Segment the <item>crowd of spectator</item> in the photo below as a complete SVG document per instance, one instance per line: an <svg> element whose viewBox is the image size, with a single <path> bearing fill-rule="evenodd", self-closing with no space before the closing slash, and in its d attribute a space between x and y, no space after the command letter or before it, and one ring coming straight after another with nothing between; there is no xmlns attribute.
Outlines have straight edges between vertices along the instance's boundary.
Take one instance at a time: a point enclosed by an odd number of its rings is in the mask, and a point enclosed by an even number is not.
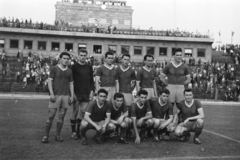
<svg viewBox="0 0 240 160"><path fill-rule="evenodd" d="M0 27L22 28L30 29L51 30L63 31L78 32L102 33L105 34L116 34L137 35L141 35L160 36L181 37L203 38L209 38L209 34L201 34L198 32L180 31L179 29L173 30L164 30L166 31L160 30L156 30L148 29L150 30L130 29L119 29L115 27L116 26L110 24L108 27L102 27L104 26L97 24L99 23L93 24L83 24L80 26L74 26L70 23L63 20L57 20L53 23L55 24L49 24L41 22L37 22L33 23L31 19L27 20L15 18L10 18L2 17L4 18L0 18Z"/></svg>

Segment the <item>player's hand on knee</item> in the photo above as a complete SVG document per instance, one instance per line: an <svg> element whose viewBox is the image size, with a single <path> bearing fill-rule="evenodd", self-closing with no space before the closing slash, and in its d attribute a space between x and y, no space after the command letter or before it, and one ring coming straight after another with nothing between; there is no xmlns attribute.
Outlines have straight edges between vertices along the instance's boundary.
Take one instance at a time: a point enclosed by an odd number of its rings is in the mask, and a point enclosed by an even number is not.
<svg viewBox="0 0 240 160"><path fill-rule="evenodd" d="M104 133L105 133L106 129L106 127L104 125L101 129L101 132Z"/></svg>
<svg viewBox="0 0 240 160"><path fill-rule="evenodd" d="M100 126L96 126L96 130L99 132L103 131L102 130L102 127Z"/></svg>
<svg viewBox="0 0 240 160"><path fill-rule="evenodd" d="M189 121L188 117L184 122L186 125L187 121L188 123Z"/></svg>
<svg viewBox="0 0 240 160"><path fill-rule="evenodd" d="M135 140L135 142L136 144L140 144L141 141L139 136L137 136Z"/></svg>
<svg viewBox="0 0 240 160"><path fill-rule="evenodd" d="M50 100L51 102L55 102L56 100L55 96L54 95L50 95Z"/></svg>

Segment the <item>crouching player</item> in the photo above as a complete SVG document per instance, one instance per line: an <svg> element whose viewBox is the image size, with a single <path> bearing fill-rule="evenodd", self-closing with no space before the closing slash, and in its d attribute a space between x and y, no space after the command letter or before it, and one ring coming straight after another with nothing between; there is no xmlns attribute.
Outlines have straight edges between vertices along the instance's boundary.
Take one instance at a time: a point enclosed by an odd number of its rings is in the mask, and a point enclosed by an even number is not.
<svg viewBox="0 0 240 160"><path fill-rule="evenodd" d="M178 108L178 113L176 114L174 118L174 123L176 123L177 119L180 112L182 117L182 122L176 127L175 131L175 135L184 139L181 140L187 140L189 139L191 135L190 132L195 132L194 139L193 137L193 142L196 144L201 144L200 140L198 138L202 131L204 122L203 117L204 119L204 114L203 109L201 105L200 101L196 100L193 99L193 93L191 89L185 89L184 92L185 100L180 102Z"/></svg>
<svg viewBox="0 0 240 160"><path fill-rule="evenodd" d="M81 123L80 130L80 131L82 138L81 144L83 145L87 145L88 143L86 138L86 134L87 130L91 129L95 129L97 132L95 137L95 141L99 144L102 144L102 134L104 134L108 130L107 126L110 121L111 111L110 106L110 102L106 101L106 100L108 93L105 89L99 89L97 93L97 98L89 103L86 111L85 114L84 118Z"/></svg>
<svg viewBox="0 0 240 160"><path fill-rule="evenodd" d="M132 104L131 109L130 107L130 112L133 123L133 127L135 132L136 140L135 138L135 143L139 144L144 138L145 132L153 126L152 113L149 103L147 100L148 92L144 90L140 90L138 93L139 98L137 102ZM138 132L138 129L140 129L140 132ZM141 136L141 140L140 138Z"/></svg>
<svg viewBox="0 0 240 160"><path fill-rule="evenodd" d="M118 129L120 129L120 135L118 141L118 143L128 144L128 142L126 140L126 132L130 125L132 121L128 116L128 110L124 103L124 95L121 93L115 93L114 96L114 101L109 103L111 103L111 118L110 122L107 127L108 129L112 131L116 130L118 134Z"/></svg>
<svg viewBox="0 0 240 160"><path fill-rule="evenodd" d="M159 141L159 138L162 139L162 134L164 133L166 134L164 138L164 140L170 141L169 140L169 134L167 134L171 131L169 126L173 120L173 108L172 104L168 101L168 99L170 92L168 89L161 89L163 90L159 90L159 98L151 98L149 101L149 103L151 107L153 117L153 121L154 125L153 124L154 141L157 142ZM166 115L170 115L166 117L170 117L167 119L165 119Z"/></svg>

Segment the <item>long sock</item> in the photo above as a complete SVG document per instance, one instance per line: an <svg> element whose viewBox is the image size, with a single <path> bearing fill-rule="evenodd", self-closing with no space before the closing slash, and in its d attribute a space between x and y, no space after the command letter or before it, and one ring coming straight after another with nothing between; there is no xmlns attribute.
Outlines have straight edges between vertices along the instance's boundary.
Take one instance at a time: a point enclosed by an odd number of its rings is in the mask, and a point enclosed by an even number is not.
<svg viewBox="0 0 240 160"><path fill-rule="evenodd" d="M198 138L202 131L202 128L200 128L196 127L195 129L195 133L194 137L197 138Z"/></svg>
<svg viewBox="0 0 240 160"><path fill-rule="evenodd" d="M102 134L102 136L107 136L114 132L113 130L106 130L105 133Z"/></svg>
<svg viewBox="0 0 240 160"><path fill-rule="evenodd" d="M76 132L76 120L74 120L70 119L72 132Z"/></svg>
<svg viewBox="0 0 240 160"><path fill-rule="evenodd" d="M165 133L165 128L163 129L158 130L158 134L160 134L160 135L164 133Z"/></svg>
<svg viewBox="0 0 240 160"><path fill-rule="evenodd" d="M81 136L84 138L86 138L86 133L88 129L88 126L87 126L83 128L81 126L80 130Z"/></svg>
<svg viewBox="0 0 240 160"><path fill-rule="evenodd" d="M56 135L59 136L61 132L63 125L63 123L59 122L57 122L57 126Z"/></svg>
<svg viewBox="0 0 240 160"><path fill-rule="evenodd" d="M121 127L120 138L126 138L126 136L127 128L125 127L126 128Z"/></svg>
<svg viewBox="0 0 240 160"><path fill-rule="evenodd" d="M153 131L154 137L157 137L158 133L158 129L156 128L154 128Z"/></svg>
<svg viewBox="0 0 240 160"><path fill-rule="evenodd" d="M165 135L169 136L170 132L166 129L168 128L164 128L163 131L165 134Z"/></svg>
<svg viewBox="0 0 240 160"><path fill-rule="evenodd" d="M77 132L76 132L79 139L80 137L80 127L82 119L81 121L81 119L77 119Z"/></svg>
<svg viewBox="0 0 240 160"><path fill-rule="evenodd" d="M49 135L52 125L52 123L48 122L46 122L45 125L45 136L49 137Z"/></svg>

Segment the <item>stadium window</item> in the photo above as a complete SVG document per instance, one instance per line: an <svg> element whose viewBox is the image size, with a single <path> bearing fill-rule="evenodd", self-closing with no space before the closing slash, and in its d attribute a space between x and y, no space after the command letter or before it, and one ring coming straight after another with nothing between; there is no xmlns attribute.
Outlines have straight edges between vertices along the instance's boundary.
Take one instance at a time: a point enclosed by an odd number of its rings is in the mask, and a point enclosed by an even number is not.
<svg viewBox="0 0 240 160"><path fill-rule="evenodd" d="M115 54L116 54L117 50L117 46L115 45L109 45L108 50Z"/></svg>
<svg viewBox="0 0 240 160"><path fill-rule="evenodd" d="M118 19L113 19L112 22L113 25L118 25L119 24Z"/></svg>
<svg viewBox="0 0 240 160"><path fill-rule="evenodd" d="M24 48L27 49L32 49L32 47L33 41L24 41Z"/></svg>
<svg viewBox="0 0 240 160"><path fill-rule="evenodd" d="M165 47L160 47L159 50L159 56L167 56L167 48Z"/></svg>
<svg viewBox="0 0 240 160"><path fill-rule="evenodd" d="M200 57L205 57L205 49L197 49L197 56Z"/></svg>
<svg viewBox="0 0 240 160"><path fill-rule="evenodd" d="M192 57L193 50L188 48L189 49L185 49L184 52L186 57Z"/></svg>
<svg viewBox="0 0 240 160"><path fill-rule="evenodd" d="M72 52L73 50L73 43L65 43L65 51L69 51Z"/></svg>
<svg viewBox="0 0 240 160"><path fill-rule="evenodd" d="M38 50L46 50L46 42L44 41L39 41L38 44Z"/></svg>
<svg viewBox="0 0 240 160"><path fill-rule="evenodd" d="M58 42L52 42L52 51L59 51L60 49L60 43Z"/></svg>
<svg viewBox="0 0 240 160"><path fill-rule="evenodd" d="M134 55L142 55L142 47L140 46L134 46Z"/></svg>
<svg viewBox="0 0 240 160"><path fill-rule="evenodd" d="M86 44L78 44L78 51L81 49L86 49Z"/></svg>
<svg viewBox="0 0 240 160"><path fill-rule="evenodd" d="M5 42L5 40L1 39L0 40L0 48L4 48Z"/></svg>
<svg viewBox="0 0 240 160"><path fill-rule="evenodd" d="M102 54L102 46L100 45L94 45L93 48L93 53L96 54Z"/></svg>
<svg viewBox="0 0 240 160"><path fill-rule="evenodd" d="M129 54L129 46L121 46L121 54Z"/></svg>
<svg viewBox="0 0 240 160"><path fill-rule="evenodd" d="M153 55L154 57L154 52L155 48L153 47L147 47L147 54Z"/></svg>
<svg viewBox="0 0 240 160"><path fill-rule="evenodd" d="M19 41L17 40L10 40L10 48L18 48L19 44Z"/></svg>

